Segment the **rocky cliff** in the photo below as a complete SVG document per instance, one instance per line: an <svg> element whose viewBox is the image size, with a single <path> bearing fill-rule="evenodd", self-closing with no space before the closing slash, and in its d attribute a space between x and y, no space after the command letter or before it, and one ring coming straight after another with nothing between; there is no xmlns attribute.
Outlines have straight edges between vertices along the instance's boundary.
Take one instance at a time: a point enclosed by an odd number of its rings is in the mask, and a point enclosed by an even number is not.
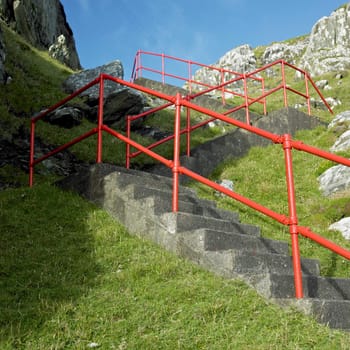
<svg viewBox="0 0 350 350"><path fill-rule="evenodd" d="M280 59L284 60L306 70L313 76L320 75L331 71L335 71L339 72L350 68L350 3L334 11L328 17L324 17L317 21L313 27L311 33L299 38L279 43L274 43L266 47L252 48L247 44L234 48L222 56L214 65L219 68L227 69L242 73L250 72L260 67ZM194 78L210 84L220 81L220 72L209 71L204 68L196 72Z"/></svg>
<svg viewBox="0 0 350 350"><path fill-rule="evenodd" d="M309 43L304 54L301 59L300 66L306 69L313 75L319 75L331 71L341 71L350 68L350 4L349 4L335 11L328 17L324 17L317 21L311 31Z"/></svg>
<svg viewBox="0 0 350 350"><path fill-rule="evenodd" d="M63 6L59 0L0 0L0 17L10 26L34 46L40 49L47 49L53 57L75 70L81 67L72 31L67 21Z"/></svg>

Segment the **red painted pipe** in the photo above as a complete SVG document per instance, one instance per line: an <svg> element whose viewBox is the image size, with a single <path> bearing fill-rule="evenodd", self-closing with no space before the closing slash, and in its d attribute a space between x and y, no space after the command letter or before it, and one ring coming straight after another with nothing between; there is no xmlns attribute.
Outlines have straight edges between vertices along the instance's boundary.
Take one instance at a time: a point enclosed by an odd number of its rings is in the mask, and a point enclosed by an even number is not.
<svg viewBox="0 0 350 350"><path fill-rule="evenodd" d="M291 136L286 133L283 137L283 146L285 158L286 179L288 196L288 203L290 223L289 228L291 236L292 244L292 256L294 273L295 293L297 299L302 298L303 296L302 276L301 267L299 246L298 239L298 232L297 228L298 222L297 215L295 194L294 179L293 171L292 154L292 147Z"/></svg>

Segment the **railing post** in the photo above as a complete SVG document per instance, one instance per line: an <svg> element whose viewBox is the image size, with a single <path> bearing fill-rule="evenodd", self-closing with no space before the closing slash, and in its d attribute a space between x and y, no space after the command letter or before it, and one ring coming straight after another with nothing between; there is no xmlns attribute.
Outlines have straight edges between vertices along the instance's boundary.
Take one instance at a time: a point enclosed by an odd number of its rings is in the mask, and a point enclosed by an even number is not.
<svg viewBox="0 0 350 350"><path fill-rule="evenodd" d="M294 180L292 158L292 143L291 137L288 133L283 136L283 146L285 158L286 174L286 181L287 185L288 197L289 216L290 220L289 229L291 235L292 247L292 255L294 274L295 294L297 299L303 298L302 274L301 269L300 255L298 239L298 222L296 208Z"/></svg>
<svg viewBox="0 0 350 350"><path fill-rule="evenodd" d="M98 117L98 122L97 143L97 151L96 160L97 164L102 162L102 134L103 116L103 112L104 92L104 81L103 74L101 74L100 77L99 96Z"/></svg>
<svg viewBox="0 0 350 350"><path fill-rule="evenodd" d="M223 84L224 84L225 80L224 71L223 73L223 68L221 68L220 71L221 83L220 83L222 86L221 91L222 89L222 102L224 106L226 104L225 93L225 88Z"/></svg>
<svg viewBox="0 0 350 350"><path fill-rule="evenodd" d="M284 107L288 107L287 93L286 86L285 68L285 65L283 59L281 62L281 70L283 86L284 102Z"/></svg>
<svg viewBox="0 0 350 350"><path fill-rule="evenodd" d="M164 57L164 53L161 54L162 60L162 82L164 86L165 83L165 66Z"/></svg>
<svg viewBox="0 0 350 350"><path fill-rule="evenodd" d="M249 126L250 124L250 120L249 107L248 90L247 83L247 79L246 74L243 74L244 88L245 107L246 111L246 121Z"/></svg>
<svg viewBox="0 0 350 350"><path fill-rule="evenodd" d="M138 61L138 70L137 68L138 75L137 73L137 78L141 78L142 76L142 60L141 56L142 54L141 50L139 50Z"/></svg>
<svg viewBox="0 0 350 350"><path fill-rule="evenodd" d="M267 107L266 96L263 100L263 106L264 112L263 112L266 117L267 113ZM263 77L261 81L262 87L262 95L266 94L265 93L265 84L264 79Z"/></svg>
<svg viewBox="0 0 350 350"><path fill-rule="evenodd" d="M30 141L30 151L29 170L29 186L31 187L33 186L34 174L34 161L35 141L35 121L31 119Z"/></svg>
<svg viewBox="0 0 350 350"><path fill-rule="evenodd" d="M127 141L126 143L126 160L125 164L127 170L128 169L130 168L130 145ZM128 139L130 139L130 135L131 123L130 116L127 116L126 119L126 135Z"/></svg>
<svg viewBox="0 0 350 350"><path fill-rule="evenodd" d="M188 76L189 90L190 95L192 92L192 61L188 61Z"/></svg>
<svg viewBox="0 0 350 350"><path fill-rule="evenodd" d="M191 144L191 110L188 106L186 109L186 137L187 135L186 142L186 154L189 158L190 154Z"/></svg>
<svg viewBox="0 0 350 350"><path fill-rule="evenodd" d="M307 99L308 113L311 117L311 109L310 100L309 91L308 82L308 78L306 73L304 73L305 85Z"/></svg>
<svg viewBox="0 0 350 350"><path fill-rule="evenodd" d="M174 145L173 166L172 170L173 174L173 189L172 208L173 212L178 212L178 201L179 179L180 153L180 145L181 111L181 97L180 92L176 94L175 110L174 133Z"/></svg>

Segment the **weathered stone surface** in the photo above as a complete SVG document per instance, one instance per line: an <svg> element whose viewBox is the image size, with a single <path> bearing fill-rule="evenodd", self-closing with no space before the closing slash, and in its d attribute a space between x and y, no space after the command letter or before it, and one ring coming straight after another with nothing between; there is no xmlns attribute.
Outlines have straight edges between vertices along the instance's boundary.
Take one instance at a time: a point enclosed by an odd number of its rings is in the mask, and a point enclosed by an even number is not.
<svg viewBox="0 0 350 350"><path fill-rule="evenodd" d="M64 128L71 128L75 126L80 125L83 118L83 113L80 109L72 107L62 107L50 114L45 118L45 120L54 125L58 125Z"/></svg>
<svg viewBox="0 0 350 350"><path fill-rule="evenodd" d="M54 44L49 47L49 53L52 57L70 67L74 67L76 68L80 67L80 62L79 64L78 56L73 53L71 48L69 42L64 34L60 34L54 43Z"/></svg>
<svg viewBox="0 0 350 350"><path fill-rule="evenodd" d="M264 52L262 58L262 62L264 66L268 64L276 61L282 59L292 64L296 64L296 60L300 57L302 53L306 48L309 42L309 38L307 37L296 42L295 44L281 43L274 43L266 48Z"/></svg>
<svg viewBox="0 0 350 350"><path fill-rule="evenodd" d="M332 167L328 169L318 178L320 186L320 190L322 191L325 196L329 196L338 192L346 190L350 187L350 167L342 165L338 165Z"/></svg>
<svg viewBox="0 0 350 350"><path fill-rule="evenodd" d="M335 152L344 151L350 149L350 130L348 130L342 134L336 141L332 147L330 149L331 152Z"/></svg>
<svg viewBox="0 0 350 350"><path fill-rule="evenodd" d="M145 99L143 95L137 91L128 88L124 88L111 94L106 98L104 106L104 122L107 124L112 124L117 127L125 128L125 116L130 115L135 115L141 113L146 103ZM134 128L136 123L133 123ZM142 119L139 120L142 121Z"/></svg>
<svg viewBox="0 0 350 350"><path fill-rule="evenodd" d="M329 228L331 230L335 230L341 232L342 235L345 239L350 240L350 217L348 217L341 219L341 220L330 225Z"/></svg>
<svg viewBox="0 0 350 350"><path fill-rule="evenodd" d="M5 68L4 63L5 65L5 59L6 57L4 44L3 40L3 36L1 26L0 27L0 84L1 84L5 83L6 79L6 75Z"/></svg>
<svg viewBox="0 0 350 350"><path fill-rule="evenodd" d="M220 58L213 66L217 68L221 68L229 70L234 72L243 73L254 71L257 67L256 68L257 61L252 48L248 45L243 45L233 49ZM210 70L206 68L202 68L197 71L194 76L194 80L213 86L218 85L222 83L220 71ZM228 73L224 73L224 81L228 81L233 79L237 76Z"/></svg>
<svg viewBox="0 0 350 350"><path fill-rule="evenodd" d="M74 74L67 78L63 85L64 88L67 93L71 93L83 87L98 77L102 73L104 73L117 78L123 79L124 73L122 63L118 60L114 61L106 64L92 69L88 69L78 73ZM104 86L104 97L108 97L110 94L115 92L121 89L120 85L114 82L110 81L105 81ZM99 95L99 83L85 91L80 95L87 96L91 99L98 99Z"/></svg>
<svg viewBox="0 0 350 350"><path fill-rule="evenodd" d="M305 53L301 60L300 66L307 70L314 76L322 74L331 71L340 71L348 69L350 66L350 21L349 4L336 10L328 17L321 18L313 27L310 37L310 41Z"/></svg>
<svg viewBox="0 0 350 350"><path fill-rule="evenodd" d="M337 115L335 117L328 126L329 129L336 127L343 126L345 125L346 129L349 125L350 127L350 111L345 111L341 113L340 113Z"/></svg>
<svg viewBox="0 0 350 350"><path fill-rule="evenodd" d="M315 82L316 86L320 89L325 89L329 84L328 80L324 79L322 80L320 80Z"/></svg>
<svg viewBox="0 0 350 350"><path fill-rule="evenodd" d="M65 38L65 48L68 52L57 55L58 47L55 53L57 57L64 57L64 63L73 69L79 69L81 68L72 31L66 20L64 9L59 0L0 0L0 16L15 30L34 46L41 49L49 49L50 45L57 44L58 39L62 34Z"/></svg>

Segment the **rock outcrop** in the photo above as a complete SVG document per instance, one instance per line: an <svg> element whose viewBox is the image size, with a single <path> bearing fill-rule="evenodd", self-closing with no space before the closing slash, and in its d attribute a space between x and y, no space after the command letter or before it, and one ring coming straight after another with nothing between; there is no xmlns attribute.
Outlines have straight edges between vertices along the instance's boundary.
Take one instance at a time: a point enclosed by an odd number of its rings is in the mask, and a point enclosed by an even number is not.
<svg viewBox="0 0 350 350"><path fill-rule="evenodd" d="M263 54L261 59L262 65L266 65L276 61L282 59L292 64L297 64L298 60L307 47L309 43L309 37L307 36L293 43L274 43L266 48Z"/></svg>
<svg viewBox="0 0 350 350"><path fill-rule="evenodd" d="M350 3L332 12L330 16L321 18L313 27L311 33L295 39L283 42L274 43L266 47L261 55L256 53L259 51L252 48L247 44L235 48L224 54L213 66L223 68L242 73L248 73L260 67L276 61L282 59L303 69L309 72L313 77L331 71L340 72L350 68ZM194 79L211 85L220 84L220 72L214 72L203 67L194 74ZM273 74L273 71L267 73Z"/></svg>
<svg viewBox="0 0 350 350"><path fill-rule="evenodd" d="M135 90L121 86L113 81L104 80L104 122L109 125L114 125L123 128L125 125L125 116L138 114L143 111L146 104L146 99L141 93ZM120 61L116 60L105 65L83 71L69 76L63 85L66 92L70 93L74 92L83 87L95 79L102 73L118 78L123 79L123 67ZM81 96L85 96L87 100L87 104L81 113L94 122L97 120L97 112L99 93L99 83L82 92ZM52 119L57 120L61 120L62 111L58 110L59 116L55 115ZM76 108L81 109L82 105ZM77 118L72 121L75 123ZM67 113L63 112L64 116Z"/></svg>
<svg viewBox="0 0 350 350"><path fill-rule="evenodd" d="M6 57L4 44L3 39L2 31L0 25L0 84L2 84L6 81L5 62L5 57Z"/></svg>
<svg viewBox="0 0 350 350"><path fill-rule="evenodd" d="M318 177L320 189L325 196L330 196L335 194L350 189L350 168L344 165L336 165L328 169L322 174ZM337 132L343 132L330 149L331 153L332 152L346 151L350 149L350 136L349 132L350 120L350 111L346 111L337 115L327 127Z"/></svg>
<svg viewBox="0 0 350 350"><path fill-rule="evenodd" d="M221 69L221 68L235 72L242 73L252 71L256 69L257 61L252 48L248 45L243 45L229 51L223 56L214 64L211 66ZM212 85L210 86L221 84L222 82L221 72L218 70L210 70L206 68L201 68L196 72L194 76L194 80L203 82L201 83ZM224 82L235 78L235 74L224 73Z"/></svg>
<svg viewBox="0 0 350 350"><path fill-rule="evenodd" d="M328 17L323 17L313 26L310 37L309 43L300 63L301 67L308 71L313 75L319 75L331 71L341 71L350 68L350 3L346 6L344 6L335 11Z"/></svg>
<svg viewBox="0 0 350 350"><path fill-rule="evenodd" d="M56 58L69 67L76 70L81 68L81 67L72 31L67 21L63 6L59 0L0 0L0 17L10 26L30 43L34 46L40 49L50 49L52 56Z"/></svg>

